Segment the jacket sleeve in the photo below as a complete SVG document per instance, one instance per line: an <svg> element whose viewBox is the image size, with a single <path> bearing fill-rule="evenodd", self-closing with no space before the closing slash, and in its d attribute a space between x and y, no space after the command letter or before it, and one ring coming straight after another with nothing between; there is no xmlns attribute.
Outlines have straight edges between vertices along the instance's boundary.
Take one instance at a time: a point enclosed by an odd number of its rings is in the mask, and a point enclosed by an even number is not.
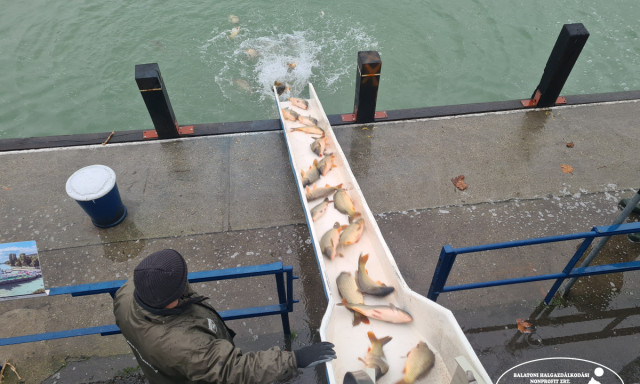
<svg viewBox="0 0 640 384"><path fill-rule="evenodd" d="M289 379L297 373L297 367L294 354L288 351L283 351L276 347L264 351L250 352L243 354L240 349L236 348L229 341L221 339L210 339L206 338L195 341L189 357L181 366L185 369L184 373L191 381L223 383L267 383Z"/></svg>

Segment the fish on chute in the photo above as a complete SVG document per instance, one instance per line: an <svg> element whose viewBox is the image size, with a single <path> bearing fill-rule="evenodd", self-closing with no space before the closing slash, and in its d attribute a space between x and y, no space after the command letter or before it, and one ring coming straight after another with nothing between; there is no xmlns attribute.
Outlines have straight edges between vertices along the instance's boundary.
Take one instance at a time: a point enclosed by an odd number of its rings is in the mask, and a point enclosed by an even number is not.
<svg viewBox="0 0 640 384"><path fill-rule="evenodd" d="M395 384L413 384L416 380L429 372L435 364L435 355L424 342L420 341L407 355L407 360L404 367L402 380L399 381Z"/></svg>
<svg viewBox="0 0 640 384"><path fill-rule="evenodd" d="M369 254L364 255L361 253L358 264L357 278L356 280L359 288L361 292L367 294L377 296L386 296L394 291L394 287L387 286L380 282L376 282L368 275L368 271L366 269L366 264L369 258Z"/></svg>
<svg viewBox="0 0 640 384"><path fill-rule="evenodd" d="M323 201L311 209L311 213L312 219L314 222L322 216L327 210L331 201L327 198L326 197Z"/></svg>
<svg viewBox="0 0 640 384"><path fill-rule="evenodd" d="M378 339L371 330L367 334L372 346L368 349L367 354L364 359L358 358L361 361L369 368L374 369L376 381L377 380L388 372L389 368L383 349L383 346L393 339L389 336Z"/></svg>
<svg viewBox="0 0 640 384"><path fill-rule="evenodd" d="M282 114L285 120L296 121L297 121L299 115L298 114L298 113L288 108L283 108L282 110L281 108ZM322 133L324 134L324 130Z"/></svg>
<svg viewBox="0 0 640 384"><path fill-rule="evenodd" d="M292 106L305 110L307 110L309 104L307 100L299 98L294 97L290 97L289 100Z"/></svg>
<svg viewBox="0 0 640 384"><path fill-rule="evenodd" d="M318 168L318 162L316 158L313 163L306 172L303 170L301 170L302 185L307 186L312 184L319 180L320 176L320 172Z"/></svg>
<svg viewBox="0 0 640 384"><path fill-rule="evenodd" d="M327 148L328 138L329 137L324 136L314 139L314 140L310 146L311 150L317 155L321 157L326 154L325 153Z"/></svg>
<svg viewBox="0 0 640 384"><path fill-rule="evenodd" d="M291 132L302 132L308 134L318 135L325 136L325 131L321 128L317 126L309 126L305 125L305 126L294 128L291 129ZM296 112L292 111L290 111L294 113Z"/></svg>
<svg viewBox="0 0 640 384"><path fill-rule="evenodd" d="M318 124L318 120L310 116L305 116L300 114L297 121L304 125L313 126Z"/></svg>
<svg viewBox="0 0 640 384"><path fill-rule="evenodd" d="M342 226L337 222L335 222L333 227L322 236L320 240L320 248L323 255L327 257L331 260L333 260L337 254L337 248L339 240L340 233L344 228L346 226Z"/></svg>
<svg viewBox="0 0 640 384"><path fill-rule="evenodd" d="M328 172L332 169L338 167L335 163L336 156L334 155L324 157L320 162L319 161L317 167L319 171L322 176L326 176Z"/></svg>
<svg viewBox="0 0 640 384"><path fill-rule="evenodd" d="M364 220L362 217L358 217L350 223L344 230L341 234L339 242L341 246L351 245L357 243L360 239L362 235L364 228Z"/></svg>
<svg viewBox="0 0 640 384"><path fill-rule="evenodd" d="M341 272L336 281L339 293L343 300L343 302L351 303L355 305L364 305L364 299L357 287L354 277L348 272ZM354 327L362 322L368 325L369 321L368 318L361 313L354 311L354 318L352 324Z"/></svg>
<svg viewBox="0 0 640 384"><path fill-rule="evenodd" d="M311 143L311 150L317 155L321 157L325 155L327 150L327 145L329 138L325 136L321 136L313 140L313 143Z"/></svg>
<svg viewBox="0 0 640 384"><path fill-rule="evenodd" d="M308 185L305 189L305 195L308 202L321 198L327 197L343 186L341 184L335 186L331 186L327 184L323 187L318 187L315 183L311 189Z"/></svg>
<svg viewBox="0 0 640 384"><path fill-rule="evenodd" d="M337 210L342 213L352 217L356 215L355 207L353 201L348 194L345 189L339 189L334 196L334 205Z"/></svg>
<svg viewBox="0 0 640 384"><path fill-rule="evenodd" d="M391 303L387 306L383 305L373 305L355 304L349 303L345 300L343 300L342 304L353 311L360 313L367 317L390 323L407 323L413 320L412 316L407 312L397 307Z"/></svg>

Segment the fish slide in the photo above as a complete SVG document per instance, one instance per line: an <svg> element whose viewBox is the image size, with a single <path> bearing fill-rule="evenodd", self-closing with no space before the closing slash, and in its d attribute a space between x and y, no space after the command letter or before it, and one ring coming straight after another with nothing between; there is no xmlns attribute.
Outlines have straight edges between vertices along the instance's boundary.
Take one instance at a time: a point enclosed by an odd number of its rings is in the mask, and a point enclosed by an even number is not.
<svg viewBox="0 0 640 384"><path fill-rule="evenodd" d="M321 339L334 343L337 359L327 363L327 378L329 383L365 382L388 383L423 383L488 384L492 382L450 310L411 290L404 280L369 208L336 138L312 84L309 84L309 99L291 98L281 101L274 87L274 94L292 166L321 275L328 306L323 318L320 331ZM356 380L364 374L371 380Z"/></svg>

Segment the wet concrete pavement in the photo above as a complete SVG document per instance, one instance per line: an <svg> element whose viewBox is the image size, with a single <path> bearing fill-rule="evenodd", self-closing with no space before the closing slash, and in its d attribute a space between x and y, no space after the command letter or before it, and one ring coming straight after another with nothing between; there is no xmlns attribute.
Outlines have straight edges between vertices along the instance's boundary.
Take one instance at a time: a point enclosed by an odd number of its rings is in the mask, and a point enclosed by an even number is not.
<svg viewBox="0 0 640 384"><path fill-rule="evenodd" d="M290 322L297 337L290 343L283 338L279 317L231 321L230 326L238 333L237 344L246 351L278 346L295 348L318 339L318 329L327 304L281 132L267 132L146 143L0 153L0 243L36 240L47 287L129 278L135 265L147 254L168 247L182 252L192 271L260 264L280 260L301 278L293 284L297 300ZM639 182L637 101L595 105L339 127L334 130L354 174L408 285L426 296L441 247L447 243L457 247L590 230L593 225L609 225L617 215L617 200L632 195ZM539 357L568 356L596 361L621 373L627 382L640 380L637 303L639 279L634 272L580 279L568 300L549 307L539 307L551 281L442 294L437 302L452 310L493 380L513 365ZM113 323L109 295L89 297L45 297L0 302L0 319L5 337ZM40 382L59 371L56 382L76 382L66 376L79 358L121 356L130 352L121 335L104 337L88 336L0 348L0 360L12 362L27 382ZM578 242L563 243L458 257L449 284L558 272L574 252ZM101 163L115 169L120 194L130 213L122 224L110 229L98 229L63 189L67 178L80 167ZM272 276L247 280L196 284L196 290L210 297L220 310L278 300ZM612 239L596 262L632 261L640 255L640 246L622 237ZM323 369L309 370L291 382L324 381ZM525 337L516 330L516 318L530 319L536 333ZM455 190L450 178L463 174L470 187L464 191ZM561 164L573 166L573 173L562 173Z"/></svg>

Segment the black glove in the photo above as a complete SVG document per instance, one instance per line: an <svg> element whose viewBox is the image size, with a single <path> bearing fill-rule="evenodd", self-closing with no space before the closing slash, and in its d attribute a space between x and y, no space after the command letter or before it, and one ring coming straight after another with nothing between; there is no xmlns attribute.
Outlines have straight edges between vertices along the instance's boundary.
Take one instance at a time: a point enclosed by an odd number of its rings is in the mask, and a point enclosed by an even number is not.
<svg viewBox="0 0 640 384"><path fill-rule="evenodd" d="M304 347L294 351L295 356L298 368L303 368L315 366L315 365L329 361L336 358L336 354L333 349L334 345L329 342L321 342Z"/></svg>

